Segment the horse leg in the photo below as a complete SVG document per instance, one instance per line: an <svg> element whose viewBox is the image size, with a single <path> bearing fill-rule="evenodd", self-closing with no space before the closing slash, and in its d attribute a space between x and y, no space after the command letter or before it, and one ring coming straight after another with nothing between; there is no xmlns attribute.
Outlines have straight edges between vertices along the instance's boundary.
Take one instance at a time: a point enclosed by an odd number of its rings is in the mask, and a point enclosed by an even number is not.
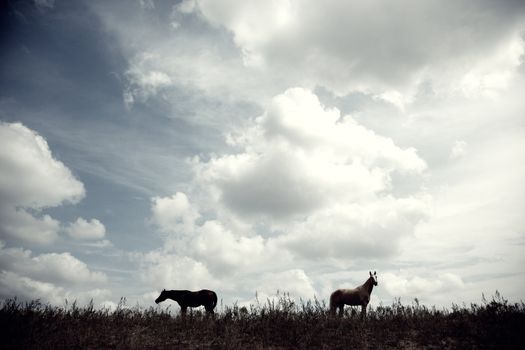
<svg viewBox="0 0 525 350"><path fill-rule="evenodd" d="M341 304L339 307L339 317L342 317L344 312L344 304Z"/></svg>
<svg viewBox="0 0 525 350"><path fill-rule="evenodd" d="M335 316L337 308L337 305L331 304L330 305L330 310L329 308L330 315Z"/></svg>
<svg viewBox="0 0 525 350"><path fill-rule="evenodd" d="M361 318L364 318L366 316L366 312L367 304L364 304L362 305Z"/></svg>
<svg viewBox="0 0 525 350"><path fill-rule="evenodd" d="M181 306L181 315L184 316L186 315L187 311L187 306Z"/></svg>
<svg viewBox="0 0 525 350"><path fill-rule="evenodd" d="M206 304L205 309L207 313L207 314L212 315L214 315L214 310L213 306L209 305L207 305Z"/></svg>

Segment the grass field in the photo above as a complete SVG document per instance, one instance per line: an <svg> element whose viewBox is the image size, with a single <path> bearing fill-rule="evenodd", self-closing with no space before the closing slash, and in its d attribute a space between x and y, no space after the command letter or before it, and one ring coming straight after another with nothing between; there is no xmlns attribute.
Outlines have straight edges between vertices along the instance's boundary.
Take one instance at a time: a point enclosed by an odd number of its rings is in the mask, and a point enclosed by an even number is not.
<svg viewBox="0 0 525 350"><path fill-rule="evenodd" d="M167 348L210 349L214 348L231 349L286 349L291 348L346 349L350 348L361 349L435 349L454 348L461 349L484 348L488 349L525 348L525 303L512 304L497 294L490 300L478 305L459 306L455 305L448 309L429 308L418 304L417 299L410 305L402 305L399 301L392 305L370 308L366 317L362 320L356 309L348 308L342 318L329 316L325 305L316 301L310 301L297 303L285 295L276 301L271 301L248 308L234 306L224 307L212 317L208 317L198 309L182 317L176 312L158 308L126 307L124 298L115 310L97 309L90 305L80 308L74 303L59 308L35 301L23 304L15 299L3 301L0 311L0 325L3 349L93 349L106 348L129 349Z"/></svg>

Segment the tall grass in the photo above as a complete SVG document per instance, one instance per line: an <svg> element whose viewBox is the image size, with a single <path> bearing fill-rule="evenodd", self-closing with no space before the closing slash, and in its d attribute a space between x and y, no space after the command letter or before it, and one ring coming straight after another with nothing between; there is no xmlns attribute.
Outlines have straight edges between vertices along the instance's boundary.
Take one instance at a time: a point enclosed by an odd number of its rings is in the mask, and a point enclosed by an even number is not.
<svg viewBox="0 0 525 350"><path fill-rule="evenodd" d="M36 349L109 348L127 349L168 348L209 349L214 348L233 349L237 348L250 349L315 348L319 349L376 348L431 349L454 348L483 348L490 349L513 348L525 348L522 333L525 329L525 303L511 304L497 293L490 301L484 300L482 304L454 305L448 309L441 309L420 305L416 298L411 305L404 305L398 300L388 306L380 306L369 309L366 317L362 318L357 309L347 308L343 317L333 317L329 315L325 304L316 300L296 302L285 294L276 300L271 300L248 307L227 306L211 317L198 310L191 311L184 317L167 309L155 308L127 307L123 298L115 310L94 308L93 303L81 308L74 303L59 308L36 301L23 303L14 299L3 301L0 310L1 345L3 349L32 348Z"/></svg>

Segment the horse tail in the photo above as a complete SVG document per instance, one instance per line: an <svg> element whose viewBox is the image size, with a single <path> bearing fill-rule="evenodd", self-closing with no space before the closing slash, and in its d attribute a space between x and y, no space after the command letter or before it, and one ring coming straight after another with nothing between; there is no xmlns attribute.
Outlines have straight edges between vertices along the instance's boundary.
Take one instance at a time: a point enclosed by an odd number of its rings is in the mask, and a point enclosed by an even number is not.
<svg viewBox="0 0 525 350"><path fill-rule="evenodd" d="M212 291L212 309L214 309L216 307L217 303L218 300L217 295L216 293Z"/></svg>

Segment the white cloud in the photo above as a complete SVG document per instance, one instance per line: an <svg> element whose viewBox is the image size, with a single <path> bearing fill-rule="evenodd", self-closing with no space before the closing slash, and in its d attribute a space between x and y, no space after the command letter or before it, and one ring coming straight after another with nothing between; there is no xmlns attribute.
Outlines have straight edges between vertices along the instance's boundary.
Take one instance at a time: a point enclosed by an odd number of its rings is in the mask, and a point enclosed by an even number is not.
<svg viewBox="0 0 525 350"><path fill-rule="evenodd" d="M92 272L85 263L75 258L69 253L49 253L37 255L33 255L31 251L20 248L6 248L2 246L0 250L0 258L2 269L8 270L29 278L43 282L57 284L84 285L99 284L107 282L107 276L101 272Z"/></svg>
<svg viewBox="0 0 525 350"><path fill-rule="evenodd" d="M65 305L66 301L70 304L76 301L78 306L87 305L92 299L96 306L104 306L103 299L111 296L111 291L107 289L98 289L78 291L68 290L60 286L48 282L44 282L27 277L11 271L2 270L0 273L0 298L5 299L13 298L16 296L19 301L30 301L39 300L45 303L49 303L53 305Z"/></svg>
<svg viewBox="0 0 525 350"><path fill-rule="evenodd" d="M218 275L233 274L241 273L252 270L256 264L260 264L262 260L270 259L273 252L265 245L265 241L262 237L257 235L249 237L243 236L236 236L229 230L224 227L219 221L207 221L194 232L194 236L189 244L188 253L192 254L199 261L204 261L211 271Z"/></svg>
<svg viewBox="0 0 525 350"><path fill-rule="evenodd" d="M241 131L239 137L229 137L230 142L243 149L242 153L215 156L208 162L195 162L195 167L198 179L203 187L210 186L227 206L240 216L260 215L279 218L308 214L315 210L338 203L359 203L375 198L379 193L390 189L390 176L393 172L420 174L427 166L413 148L403 150L395 145L391 139L380 136L358 124L349 116L341 116L338 110L324 108L315 95L307 90L296 88L274 98L269 110L256 121L255 129Z"/></svg>
<svg viewBox="0 0 525 350"><path fill-rule="evenodd" d="M466 155L467 151L467 143L464 141L459 140L461 141L455 141L455 142L451 150L450 157L452 159L457 159L462 157Z"/></svg>
<svg viewBox="0 0 525 350"><path fill-rule="evenodd" d="M126 72L127 83L127 87L124 92L123 98L126 106L129 108L137 99L143 102L155 95L172 84L172 79L164 72L153 69L148 69L147 67L152 65L149 63L158 59L157 55L145 53L137 56L135 61Z"/></svg>
<svg viewBox="0 0 525 350"><path fill-rule="evenodd" d="M88 221L80 217L74 222L69 224L65 229L68 234L72 237L76 239L83 240L99 240L104 238L106 231L104 225L100 221L96 219L92 219Z"/></svg>
<svg viewBox="0 0 525 350"><path fill-rule="evenodd" d="M464 283L458 275L451 273L433 274L427 277L414 276L398 275L391 273L386 273L382 275L383 284L382 285L391 296L396 297L421 298L423 296L435 293L452 293L464 287Z"/></svg>
<svg viewBox="0 0 525 350"><path fill-rule="evenodd" d="M3 141L3 146L0 150L0 165L2 169L0 173L0 217L2 221L0 228L1 234L36 243L49 243L57 237L59 222L46 215L39 216L39 211L44 208L57 206L67 202L76 203L85 196L84 185L76 179L65 165L53 157L47 143L43 137L19 123L8 123L0 122L0 137Z"/></svg>
<svg viewBox="0 0 525 350"><path fill-rule="evenodd" d="M207 118L217 131L227 133L228 151L218 144L215 155L196 157L191 164L196 175L185 194L152 198L152 220L165 235L164 251L142 266L143 276L160 271L156 278L166 283L160 272L199 288L167 268L168 264L192 271L202 283L216 278L233 285L238 281L251 291L264 276L297 268L323 284L323 295L339 279L317 271L319 264L328 270L374 262L389 266L411 265L436 267L436 271L387 276L390 292L431 300L434 292L447 296L438 300L449 307L453 295L445 293L445 285L455 285L459 294L490 284L471 284L472 274L464 274L462 268L484 275L486 266L495 277L524 265L518 247L509 245L522 241L523 174L522 81L524 6L517 2L498 3L458 1L453 3L404 1L329 2L262 1L248 4L238 1L217 2L188 0L174 6L168 21L176 23L177 31L144 18L128 20L129 13L104 17L106 25L115 32L129 63L125 96L129 104L159 97L174 116L196 122ZM247 101L267 110L255 120L247 118L236 124L230 120L254 115L231 110L235 104ZM332 98L325 107L309 90L321 86ZM518 297L522 288L515 280L510 288ZM205 110L203 100L214 102L212 110ZM189 101L187 109L179 110L181 100ZM378 289L378 297L395 297ZM281 93L290 86L302 87ZM217 111L224 106L228 114ZM474 263L488 260L499 263Z"/></svg>
<svg viewBox="0 0 525 350"><path fill-rule="evenodd" d="M10 203L11 205L36 209L59 205L65 202L75 203L84 197L85 193L82 183L77 180L63 163L54 158L45 139L20 123L8 123L0 122L0 137L3 141L3 146L0 150L0 162L2 169L0 180L0 194L4 202Z"/></svg>
<svg viewBox="0 0 525 350"><path fill-rule="evenodd" d="M312 259L354 261L358 259L371 259L375 257L380 259L386 256L392 256L400 252L401 248L400 244L402 238L412 235L415 227L419 222L429 217L430 213L428 198L412 198L396 199L392 197L386 197L364 205L349 204L330 207L323 211L311 215L303 222L291 225L287 228L286 233L276 239L278 243L306 259Z"/></svg>
<svg viewBox="0 0 525 350"><path fill-rule="evenodd" d="M209 272L206 266L200 262L188 257L182 257L172 254L160 251L153 251L141 255L137 258L141 264L141 271L140 278L152 287L158 290L167 289L186 289L193 290L205 288L213 288L217 286L218 282Z"/></svg>
<svg viewBox="0 0 525 350"><path fill-rule="evenodd" d="M29 250L18 248L6 248L3 242L0 242L0 298L18 298L22 300L33 300L37 299L54 304L62 304L67 298L70 302L76 300L80 303L87 303L91 299L97 300L110 297L111 292L106 289L89 289L96 285L104 285L108 280L106 274L89 270L88 265L74 257L69 253L49 253L36 255Z"/></svg>
<svg viewBox="0 0 525 350"><path fill-rule="evenodd" d="M266 273L262 275L258 281L259 284L257 285L256 290L258 297L261 302L266 302L266 298L276 297L276 293L279 292L279 294L288 293L290 297L297 300L301 298L304 300L312 300L316 294L312 281L302 269L292 269L279 272Z"/></svg>
<svg viewBox="0 0 525 350"><path fill-rule="evenodd" d="M220 221L211 219L202 221L202 215L189 202L185 194L179 192L171 197L154 197L152 208L152 221L156 223L161 231L166 233L164 245L165 250L164 254L171 254L176 261L188 258L200 263L215 276L237 275L249 272L261 265L269 265L270 261L281 261L283 257L277 258L281 253L276 247L259 235L255 234L249 226L243 226L244 233L231 231L236 226ZM152 256L156 257L161 253L157 253Z"/></svg>
<svg viewBox="0 0 525 350"><path fill-rule="evenodd" d="M2 224L0 228L3 234L25 241L44 245L52 242L58 238L58 234L60 227L60 222L47 215L43 215L40 217L36 217L26 211L27 210L0 206L0 216Z"/></svg>
<svg viewBox="0 0 525 350"><path fill-rule="evenodd" d="M51 283L37 281L27 277L21 276L11 271L2 270L0 273L0 296L4 299L17 297L22 300L34 300L38 299L49 302L55 305L63 304L64 300L63 296L64 294L64 289Z"/></svg>
<svg viewBox="0 0 525 350"><path fill-rule="evenodd" d="M184 234L193 229L194 222L200 216L197 210L190 204L186 194L178 192L170 197L154 197L151 204L152 218L152 222L156 224L159 228L165 232L179 232L180 234Z"/></svg>
<svg viewBox="0 0 525 350"><path fill-rule="evenodd" d="M261 1L257 2L231 1L218 3L212 0L198 0L198 7L201 14L212 23L223 26L232 32L235 42L242 52L245 64L259 66L289 77L291 84L310 86L320 84L343 94L355 89L380 93L392 90L402 91L424 79L436 79L450 88L456 77L488 85L481 89L499 88L506 78L506 72L517 67L516 58L521 50L510 44L514 53L512 57L492 54L520 37L520 26L524 19L522 6L514 2L508 2L503 6L493 6L484 2L473 4L467 1L458 1L445 5L438 1L421 2L409 0L394 4L387 1L348 2L334 0L321 3L314 1Z"/></svg>
<svg viewBox="0 0 525 350"><path fill-rule="evenodd" d="M151 252L140 258L142 279L160 288L168 284L200 288L222 281L221 288L227 293L237 288L243 297L257 289L263 297L274 297L277 290L289 291L293 297L312 298L316 290L304 270L296 267L320 261L338 265L394 257L400 250L400 241L412 235L417 224L430 216L431 198L418 186L409 195L398 198L392 194L391 174L421 177L427 166L413 148L401 149L390 139L376 134L358 123L349 116L342 116L338 110L325 108L312 93L304 89L291 89L273 99L267 111L250 126L227 136L227 141L236 150L233 154L213 155L207 162L198 158L191 161L196 173L191 189L192 197L180 192L168 197L153 197L151 204L152 221L164 234L164 250ZM178 270L190 271L185 275L179 275ZM188 274L194 277L191 281L186 279Z"/></svg>

